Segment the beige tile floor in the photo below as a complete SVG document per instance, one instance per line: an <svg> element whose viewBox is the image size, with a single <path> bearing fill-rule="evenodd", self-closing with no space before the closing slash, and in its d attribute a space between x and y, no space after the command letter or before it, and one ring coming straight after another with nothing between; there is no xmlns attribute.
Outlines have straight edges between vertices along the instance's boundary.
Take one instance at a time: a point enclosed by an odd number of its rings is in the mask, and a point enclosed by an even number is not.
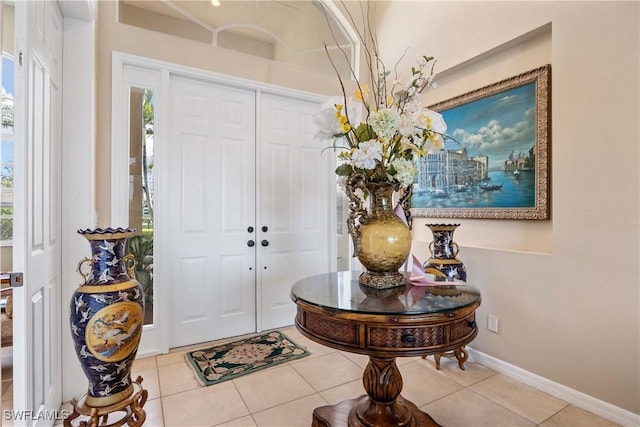
<svg viewBox="0 0 640 427"><path fill-rule="evenodd" d="M364 394L361 378L367 357L334 350L320 345L304 337L294 328L287 328L282 331L299 344L305 346L312 354L307 357L209 387L200 387L184 359L184 352L204 345L175 350L168 354L135 360L132 376L141 375L149 396L145 408L147 416L145 426L154 427L223 426L308 427L311 423L311 415L314 408ZM397 358L404 383L402 394L444 426L479 427L483 426L498 427L527 426L560 427L570 426L583 427L616 426L616 424L516 381L476 363L467 362L464 371L459 369L455 360L443 358L441 369L436 371L432 356L424 360L420 358ZM3 410L5 405L5 377L3 372Z"/></svg>

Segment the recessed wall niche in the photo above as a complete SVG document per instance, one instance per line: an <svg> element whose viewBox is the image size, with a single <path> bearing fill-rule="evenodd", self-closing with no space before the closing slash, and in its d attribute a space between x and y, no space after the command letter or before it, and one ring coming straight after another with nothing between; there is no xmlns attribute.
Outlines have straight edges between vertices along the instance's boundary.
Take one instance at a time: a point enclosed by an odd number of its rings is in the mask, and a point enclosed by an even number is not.
<svg viewBox="0 0 640 427"><path fill-rule="evenodd" d="M434 104L511 77L546 64L552 64L552 27L549 23L479 54L439 72L436 77L437 88L429 93L430 104ZM462 246L501 250L548 254L552 254L553 188L552 157L553 142L552 126L549 130L549 150L550 220L537 221L521 220L503 220L440 218L415 218L413 225L414 253L426 254L428 242L433 238L425 223L461 223L456 232L456 242ZM455 130L448 129L447 134Z"/></svg>

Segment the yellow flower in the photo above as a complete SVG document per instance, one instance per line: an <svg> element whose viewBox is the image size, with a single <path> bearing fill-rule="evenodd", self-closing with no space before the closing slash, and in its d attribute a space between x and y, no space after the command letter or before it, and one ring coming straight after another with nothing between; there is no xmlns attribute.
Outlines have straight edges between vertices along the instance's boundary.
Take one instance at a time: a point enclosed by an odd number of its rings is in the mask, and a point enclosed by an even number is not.
<svg viewBox="0 0 640 427"><path fill-rule="evenodd" d="M351 126L346 115L347 114L342 114L343 107L344 106L340 104L336 104L336 109L335 116L339 124L341 132L343 133L347 133L351 130Z"/></svg>
<svg viewBox="0 0 640 427"><path fill-rule="evenodd" d="M389 108L393 106L394 104L394 99L390 94L387 99L387 107Z"/></svg>
<svg viewBox="0 0 640 427"><path fill-rule="evenodd" d="M368 97L369 93L369 85L367 84L363 84L362 86L361 84L361 89L356 90L354 94L355 98L359 101L364 101L365 98Z"/></svg>
<svg viewBox="0 0 640 427"><path fill-rule="evenodd" d="M428 129L432 129L432 118L428 116L427 116L425 120L427 130Z"/></svg>

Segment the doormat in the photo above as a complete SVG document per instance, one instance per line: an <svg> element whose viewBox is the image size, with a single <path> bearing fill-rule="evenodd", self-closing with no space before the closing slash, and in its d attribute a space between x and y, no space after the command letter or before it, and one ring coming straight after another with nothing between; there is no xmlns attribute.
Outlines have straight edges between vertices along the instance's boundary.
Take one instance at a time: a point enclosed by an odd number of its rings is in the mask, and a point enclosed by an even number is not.
<svg viewBox="0 0 640 427"><path fill-rule="evenodd" d="M185 357L188 364L194 371L198 380L202 385L207 386L234 379L244 375L304 357L310 354L307 350L297 344L280 332L275 331L233 342L200 349L186 353Z"/></svg>

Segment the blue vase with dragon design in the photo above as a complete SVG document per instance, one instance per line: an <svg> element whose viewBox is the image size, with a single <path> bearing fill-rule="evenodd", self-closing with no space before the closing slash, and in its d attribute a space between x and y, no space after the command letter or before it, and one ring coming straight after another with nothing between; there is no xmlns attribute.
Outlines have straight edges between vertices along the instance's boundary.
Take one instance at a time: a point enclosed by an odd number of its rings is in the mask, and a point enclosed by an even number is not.
<svg viewBox="0 0 640 427"><path fill-rule="evenodd" d="M103 407L117 403L129 397L134 392L131 380L131 367L136 355L141 336L144 316L144 297L142 287L135 279L134 271L135 261L132 255L125 255L127 239L135 232L135 228L78 229L78 233L86 238L91 246L92 258L86 258L79 263L78 270L85 280L74 292L70 306L70 319L71 331L77 355L89 383L86 404L92 407ZM88 272L83 272L82 268L85 264L91 267Z"/></svg>

